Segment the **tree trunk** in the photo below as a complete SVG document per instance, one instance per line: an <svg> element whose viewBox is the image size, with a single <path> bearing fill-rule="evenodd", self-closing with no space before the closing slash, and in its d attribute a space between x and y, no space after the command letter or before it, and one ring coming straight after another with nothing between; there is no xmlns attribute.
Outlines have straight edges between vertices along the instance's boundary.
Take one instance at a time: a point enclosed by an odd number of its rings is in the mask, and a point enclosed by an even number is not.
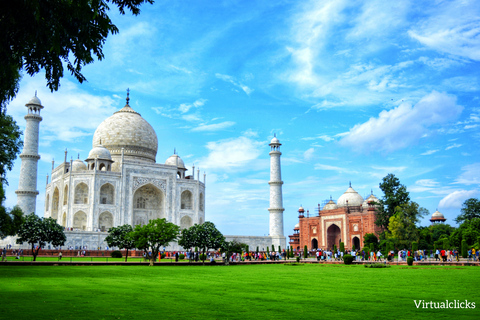
<svg viewBox="0 0 480 320"><path fill-rule="evenodd" d="M126 250L125 262L127 262L128 252L128 247Z"/></svg>
<svg viewBox="0 0 480 320"><path fill-rule="evenodd" d="M34 244L32 244L32 251L33 261L36 261L37 252L36 251L34 248Z"/></svg>

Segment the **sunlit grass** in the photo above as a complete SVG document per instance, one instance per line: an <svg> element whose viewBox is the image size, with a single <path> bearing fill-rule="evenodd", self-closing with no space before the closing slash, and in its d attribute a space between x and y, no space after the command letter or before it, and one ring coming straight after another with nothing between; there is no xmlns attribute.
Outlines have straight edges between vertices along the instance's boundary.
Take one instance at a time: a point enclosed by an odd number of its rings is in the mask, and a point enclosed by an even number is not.
<svg viewBox="0 0 480 320"><path fill-rule="evenodd" d="M196 319L334 319L385 318L400 319L437 318L473 319L480 317L478 295L478 267L415 267L395 266L383 269L370 269L363 266L327 265L292 265L191 266L17 266L0 266L1 300L7 303L1 314L6 319L160 319L164 318L175 319L191 318ZM413 299L439 302L447 300L466 300L476 303L477 309L416 309Z"/></svg>

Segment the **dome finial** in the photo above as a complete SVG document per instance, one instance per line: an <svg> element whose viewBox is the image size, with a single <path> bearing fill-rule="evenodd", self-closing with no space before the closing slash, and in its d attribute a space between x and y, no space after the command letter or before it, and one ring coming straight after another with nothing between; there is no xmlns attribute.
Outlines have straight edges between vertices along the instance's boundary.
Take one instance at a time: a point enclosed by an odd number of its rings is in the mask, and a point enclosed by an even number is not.
<svg viewBox="0 0 480 320"><path fill-rule="evenodd" d="M176 148L174 148L174 154L176 154Z"/></svg>
<svg viewBox="0 0 480 320"><path fill-rule="evenodd" d="M129 96L129 92L130 92L129 88L127 88L127 92L126 105L129 105L129 100L130 100Z"/></svg>
<svg viewBox="0 0 480 320"><path fill-rule="evenodd" d="M349 187L351 187L351 181L349 181Z"/></svg>
<svg viewBox="0 0 480 320"><path fill-rule="evenodd" d="M37 97L37 90L35 90L35 97Z"/></svg>
<svg viewBox="0 0 480 320"><path fill-rule="evenodd" d="M79 161L79 154L78 152L77 158Z"/></svg>

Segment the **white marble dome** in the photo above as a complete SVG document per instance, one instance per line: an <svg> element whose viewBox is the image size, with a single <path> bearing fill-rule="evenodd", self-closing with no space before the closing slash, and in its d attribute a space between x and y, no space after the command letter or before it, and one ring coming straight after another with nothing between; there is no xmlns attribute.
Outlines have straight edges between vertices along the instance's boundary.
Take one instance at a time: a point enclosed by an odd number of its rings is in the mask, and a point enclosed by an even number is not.
<svg viewBox="0 0 480 320"><path fill-rule="evenodd" d="M362 196L360 195L350 186L345 193L341 196L339 198L337 201L337 206L340 207L346 207L348 202L348 206L360 206L363 204L364 200Z"/></svg>
<svg viewBox="0 0 480 320"><path fill-rule="evenodd" d="M297 223L294 228L295 229L299 229L300 227L299 223Z"/></svg>
<svg viewBox="0 0 480 320"><path fill-rule="evenodd" d="M87 160L95 159L97 158L103 160L107 160L112 161L111 154L108 149L101 145L98 146L94 147L89 153Z"/></svg>
<svg viewBox="0 0 480 320"><path fill-rule="evenodd" d="M379 199L375 196L372 193L363 203L363 207L366 208L368 208L368 203L370 202L374 202L379 203Z"/></svg>
<svg viewBox="0 0 480 320"><path fill-rule="evenodd" d="M325 205L322 210L331 210L339 208L338 207L336 203L335 205L335 203L332 199L326 204Z"/></svg>
<svg viewBox="0 0 480 320"><path fill-rule="evenodd" d="M165 163L166 165L170 165L175 166L178 168L186 169L184 168L186 168L183 161L177 154L174 154L168 158Z"/></svg>
<svg viewBox="0 0 480 320"><path fill-rule="evenodd" d="M35 105L42 106L40 99L35 95L36 96L32 97L26 105L26 106L31 105Z"/></svg>
<svg viewBox="0 0 480 320"><path fill-rule="evenodd" d="M86 164L81 160L77 159L72 162L72 171L74 172L87 170Z"/></svg>
<svg viewBox="0 0 480 320"><path fill-rule="evenodd" d="M275 137L271 140L270 144L280 144L279 140Z"/></svg>
<svg viewBox="0 0 480 320"><path fill-rule="evenodd" d="M133 158L136 160L141 160L151 162L155 162L158 145L157 135L151 125L138 113L133 110L127 103L125 107L115 113L100 124L94 134L92 145L94 147L102 145L109 150L112 156L121 156L123 147L125 158Z"/></svg>

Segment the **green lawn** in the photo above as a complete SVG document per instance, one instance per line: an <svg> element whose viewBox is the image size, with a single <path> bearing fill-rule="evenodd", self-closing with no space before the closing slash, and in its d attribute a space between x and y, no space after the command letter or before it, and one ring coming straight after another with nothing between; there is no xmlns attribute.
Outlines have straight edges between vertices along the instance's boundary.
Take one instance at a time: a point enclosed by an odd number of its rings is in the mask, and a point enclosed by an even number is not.
<svg viewBox="0 0 480 320"><path fill-rule="evenodd" d="M372 269L361 266L327 265L312 264L295 266L281 265L193 266L0 266L0 299L4 304L0 319L225 319L392 319L480 319L480 308L478 267L409 267L395 266L384 269ZM413 299L438 302L457 300L475 302L477 309L416 309Z"/></svg>

